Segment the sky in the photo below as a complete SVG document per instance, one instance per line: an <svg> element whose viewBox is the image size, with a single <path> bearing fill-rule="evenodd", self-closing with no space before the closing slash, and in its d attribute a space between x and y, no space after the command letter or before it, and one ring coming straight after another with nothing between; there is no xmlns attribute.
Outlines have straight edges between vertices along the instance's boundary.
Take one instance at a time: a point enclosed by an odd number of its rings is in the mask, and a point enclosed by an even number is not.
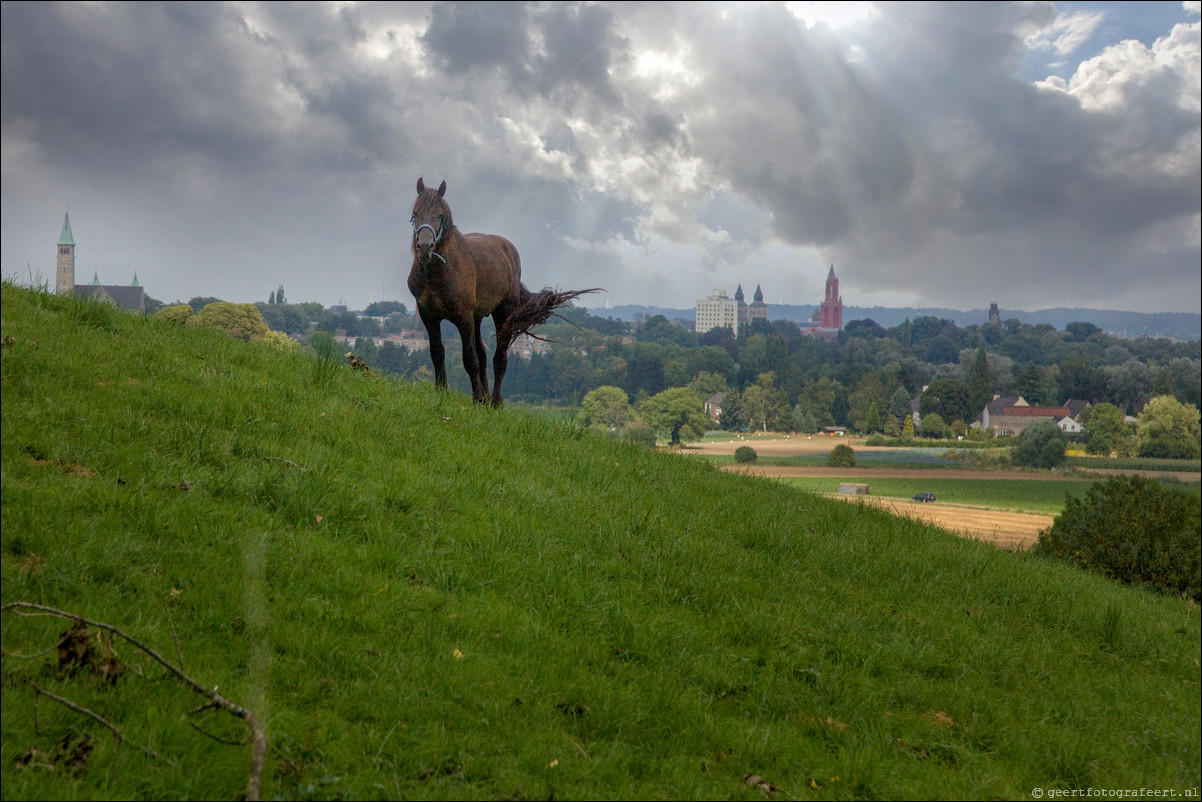
<svg viewBox="0 0 1202 802"><path fill-rule="evenodd" d="M77 283L129 284L135 274L151 296L167 303L207 295L237 302L265 301L282 284L288 300L362 307L378 299L414 303L405 283L411 261L409 218L419 176L431 187L442 181L459 230L502 234L517 246L528 287L606 288L583 302L591 308L632 304L688 309L715 290L762 289L767 304L818 304L831 264L847 305L1026 309L1073 307L1150 312L1202 312L1202 57L1199 1L1180 3L529 3L3 3L0 7L0 148L3 276L24 283L54 282L56 243L67 211L76 243Z"/></svg>

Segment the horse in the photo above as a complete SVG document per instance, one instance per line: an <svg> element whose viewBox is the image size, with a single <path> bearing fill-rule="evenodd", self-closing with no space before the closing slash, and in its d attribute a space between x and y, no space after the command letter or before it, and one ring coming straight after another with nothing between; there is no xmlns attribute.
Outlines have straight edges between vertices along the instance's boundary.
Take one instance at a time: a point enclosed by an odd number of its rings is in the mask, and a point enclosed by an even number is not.
<svg viewBox="0 0 1202 802"><path fill-rule="evenodd" d="M413 260L407 283L429 338L436 387L446 387L445 348L441 339L440 321L449 320L458 329L462 342L462 363L471 383L474 401L487 404L490 398L486 373L487 357L481 334L481 321L491 315L496 328L491 403L495 408L503 407L501 388L507 365L507 350L516 337L545 322L561 307L579 296L600 288L562 292L546 289L534 294L521 283L521 265L518 251L510 241L498 235L460 232L453 222L451 211L444 198L447 186L445 181L436 189L426 187L420 176L411 218Z"/></svg>

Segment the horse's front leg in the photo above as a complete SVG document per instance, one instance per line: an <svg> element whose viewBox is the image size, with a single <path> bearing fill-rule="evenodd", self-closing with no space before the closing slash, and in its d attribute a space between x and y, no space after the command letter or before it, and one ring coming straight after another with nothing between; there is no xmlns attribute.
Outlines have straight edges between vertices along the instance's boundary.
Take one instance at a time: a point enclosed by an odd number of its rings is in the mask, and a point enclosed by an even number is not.
<svg viewBox="0 0 1202 802"><path fill-rule="evenodd" d="M476 402L487 403L489 398L487 384L484 376L481 352L483 348L479 332L479 323L471 319L456 324L461 335L463 364L472 386L473 398Z"/></svg>
<svg viewBox="0 0 1202 802"><path fill-rule="evenodd" d="M442 342L440 325L442 320L429 316L419 308L419 315L426 329L430 345L430 354L434 370L436 387L447 387L447 377L445 365L445 348Z"/></svg>

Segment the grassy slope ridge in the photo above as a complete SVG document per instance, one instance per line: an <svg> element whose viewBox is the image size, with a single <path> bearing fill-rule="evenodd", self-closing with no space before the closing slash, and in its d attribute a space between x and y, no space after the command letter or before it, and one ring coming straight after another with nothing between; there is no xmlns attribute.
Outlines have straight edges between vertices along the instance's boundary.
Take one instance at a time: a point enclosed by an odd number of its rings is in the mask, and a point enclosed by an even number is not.
<svg viewBox="0 0 1202 802"><path fill-rule="evenodd" d="M178 652L191 675L261 714L270 740L263 797L763 798L743 781L751 772L800 798L1024 798L1036 786L1185 789L1199 786L1199 608L1131 590L1069 568L957 538L936 529L607 439L516 411L493 412L423 383L396 382L340 368L324 378L310 358L4 285L2 407L2 596L64 608L120 627L173 657ZM114 688L55 673L52 655L24 658L52 645L66 622L3 615L3 798L232 798L245 784L250 748L219 745L189 728L186 713L200 701L128 648L116 647L127 669ZM35 729L33 681L88 706L180 765L154 762L92 721L43 700ZM51 759L63 741L91 735L94 749L79 771L40 768L17 760L34 748ZM237 737L238 729L202 715L203 724Z"/></svg>

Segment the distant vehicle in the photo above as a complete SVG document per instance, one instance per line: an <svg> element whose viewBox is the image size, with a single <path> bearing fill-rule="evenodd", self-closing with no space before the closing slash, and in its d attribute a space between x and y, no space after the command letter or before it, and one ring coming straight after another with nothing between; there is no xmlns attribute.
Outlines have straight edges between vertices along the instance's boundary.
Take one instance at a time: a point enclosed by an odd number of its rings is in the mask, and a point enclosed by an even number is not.
<svg viewBox="0 0 1202 802"><path fill-rule="evenodd" d="M936 494L929 492L920 492L912 497L912 501L923 502L932 502L936 501Z"/></svg>

